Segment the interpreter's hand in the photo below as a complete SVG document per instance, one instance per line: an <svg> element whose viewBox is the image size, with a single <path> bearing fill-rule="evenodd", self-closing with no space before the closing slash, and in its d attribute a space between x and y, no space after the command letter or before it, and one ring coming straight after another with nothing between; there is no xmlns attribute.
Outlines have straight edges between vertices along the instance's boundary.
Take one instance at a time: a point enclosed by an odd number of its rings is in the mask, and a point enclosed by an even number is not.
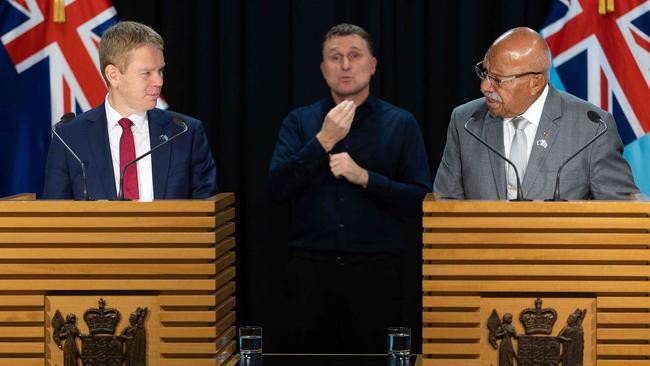
<svg viewBox="0 0 650 366"><path fill-rule="evenodd" d="M351 158L347 152L330 155L329 163L332 174L337 178L343 177L353 184L361 185L365 189L367 186L369 177L367 170L362 168Z"/></svg>
<svg viewBox="0 0 650 366"><path fill-rule="evenodd" d="M356 106L354 102L349 100L345 100L330 110L326 116L320 131L317 133L316 137L326 152L329 152L334 146L338 142L344 138L349 132L356 110Z"/></svg>

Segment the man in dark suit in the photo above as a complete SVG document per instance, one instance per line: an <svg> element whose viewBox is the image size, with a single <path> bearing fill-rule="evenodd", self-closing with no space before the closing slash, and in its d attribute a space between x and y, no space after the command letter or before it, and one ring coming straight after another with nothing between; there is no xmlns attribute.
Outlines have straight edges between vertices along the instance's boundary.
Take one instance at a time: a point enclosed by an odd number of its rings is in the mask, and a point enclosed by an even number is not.
<svg viewBox="0 0 650 366"><path fill-rule="evenodd" d="M101 71L109 89L105 102L96 108L79 115L73 121L57 126L57 132L84 162L87 170L89 196L96 199L112 199L118 196L120 177L127 163L177 134L184 129L173 121L178 116L187 126L188 130L169 143L128 168L124 177L124 197L135 200L206 198L216 193L216 168L201 122L193 118L155 108L163 83L164 58L163 53L164 43L160 35L148 26L134 22L120 22L107 30L102 37L99 48ZM57 138L53 138L47 159L43 199L58 199L83 198L83 186L81 170L78 163Z"/></svg>
<svg viewBox="0 0 650 366"><path fill-rule="evenodd" d="M604 128L600 124L591 122L586 115L588 111L596 111L608 126L607 132L565 166L561 174L561 199L627 199L637 191L630 169L621 154L623 147L612 115L585 101L557 90L548 83L550 66L549 50L543 38L536 32L528 28L515 28L505 33L495 41L486 54L484 59L475 66L484 98L475 100L458 107L453 111L448 131L446 146L434 183L434 192L445 198L501 200L515 198L517 185L515 172L501 159L464 130L465 123L473 117L468 127L516 164L522 183L523 195L527 198L539 200L553 197L556 175L561 164Z"/></svg>

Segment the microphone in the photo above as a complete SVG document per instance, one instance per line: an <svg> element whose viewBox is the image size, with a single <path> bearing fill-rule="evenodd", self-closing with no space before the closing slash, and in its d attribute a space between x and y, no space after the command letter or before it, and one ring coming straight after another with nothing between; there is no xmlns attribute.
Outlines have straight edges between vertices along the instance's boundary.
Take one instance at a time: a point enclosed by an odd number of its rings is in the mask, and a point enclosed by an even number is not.
<svg viewBox="0 0 650 366"><path fill-rule="evenodd" d="M517 195L515 199L509 201L531 201L530 199L525 199L522 192L522 188L518 171L514 163L507 158L501 153L497 150L488 144L488 142L470 130L468 126L471 122L475 120L485 113L485 109L480 109L473 114L467 121L464 126L465 131L467 131L470 135L476 139L482 144L510 165L514 170L516 178L517 184Z"/></svg>
<svg viewBox="0 0 650 366"><path fill-rule="evenodd" d="M82 200L87 201L94 200L90 198L89 199L88 188L86 171L84 163L70 147L59 134L55 128L61 124L65 124L71 121L75 118L75 113L71 112L67 112L61 117L60 121L55 124L52 128L53 135L55 135L64 146L71 154L77 161L80 167L82 175L83 198Z"/></svg>
<svg viewBox="0 0 650 366"><path fill-rule="evenodd" d="M604 126L603 130L598 133L583 146L561 164L558 169L555 186L554 194L553 198L544 200L547 201L568 201L565 199L560 199L560 175L563 168L566 164L574 158L581 152L589 146L605 133L608 129L607 125L602 119L598 113L592 110L587 112L587 116L589 120L595 123L601 124Z"/></svg>
<svg viewBox="0 0 650 366"><path fill-rule="evenodd" d="M126 172L128 168L150 154L166 144L170 143L173 140L179 136L187 132L188 128L187 124L179 117L175 115L172 119L174 123L178 126L183 128L183 130L169 138L165 139L162 134L160 137L164 141L153 148L147 152L137 157L126 164L122 171L120 176L119 189L117 200L123 201L124 200L129 200L124 198L124 177Z"/></svg>

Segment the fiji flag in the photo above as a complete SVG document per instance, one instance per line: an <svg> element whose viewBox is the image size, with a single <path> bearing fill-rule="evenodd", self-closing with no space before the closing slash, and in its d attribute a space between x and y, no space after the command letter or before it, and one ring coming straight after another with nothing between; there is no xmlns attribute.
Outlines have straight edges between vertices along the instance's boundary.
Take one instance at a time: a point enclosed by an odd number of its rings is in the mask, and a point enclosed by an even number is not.
<svg viewBox="0 0 650 366"><path fill-rule="evenodd" d="M611 0L556 0L553 4L545 25L541 32L546 39L551 51L556 72L550 77L553 84L612 113L625 146L624 156L632 168L636 183L644 194L650 194L650 109L650 1L634 0L615 1Z"/></svg>
<svg viewBox="0 0 650 366"><path fill-rule="evenodd" d="M116 12L109 0L0 0L0 196L24 192L35 192L40 195L43 185L44 166L51 138L51 127L64 113L71 112L79 113L101 104L106 94L106 87L99 70L98 45L102 32L117 21Z"/></svg>

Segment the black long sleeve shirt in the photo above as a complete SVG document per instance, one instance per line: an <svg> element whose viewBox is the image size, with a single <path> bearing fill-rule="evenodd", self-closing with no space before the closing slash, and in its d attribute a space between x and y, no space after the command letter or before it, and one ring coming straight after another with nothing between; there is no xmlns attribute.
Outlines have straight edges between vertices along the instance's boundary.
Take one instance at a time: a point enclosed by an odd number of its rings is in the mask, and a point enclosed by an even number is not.
<svg viewBox="0 0 650 366"><path fill-rule="evenodd" d="M431 190L432 180L422 137L417 122L411 114L371 95L357 110L348 135L336 144L328 154L315 137L320 130L326 115L335 105L330 97L313 104L293 110L283 121L270 165L270 190L275 199L282 201L293 200L293 219L290 231L289 246L303 249L336 252L365 253L399 252L401 243L401 222L404 215L421 215L421 204L425 193ZM350 183L344 178L336 179L331 172L328 161L329 154L347 152L358 165L369 172L367 188Z"/></svg>

